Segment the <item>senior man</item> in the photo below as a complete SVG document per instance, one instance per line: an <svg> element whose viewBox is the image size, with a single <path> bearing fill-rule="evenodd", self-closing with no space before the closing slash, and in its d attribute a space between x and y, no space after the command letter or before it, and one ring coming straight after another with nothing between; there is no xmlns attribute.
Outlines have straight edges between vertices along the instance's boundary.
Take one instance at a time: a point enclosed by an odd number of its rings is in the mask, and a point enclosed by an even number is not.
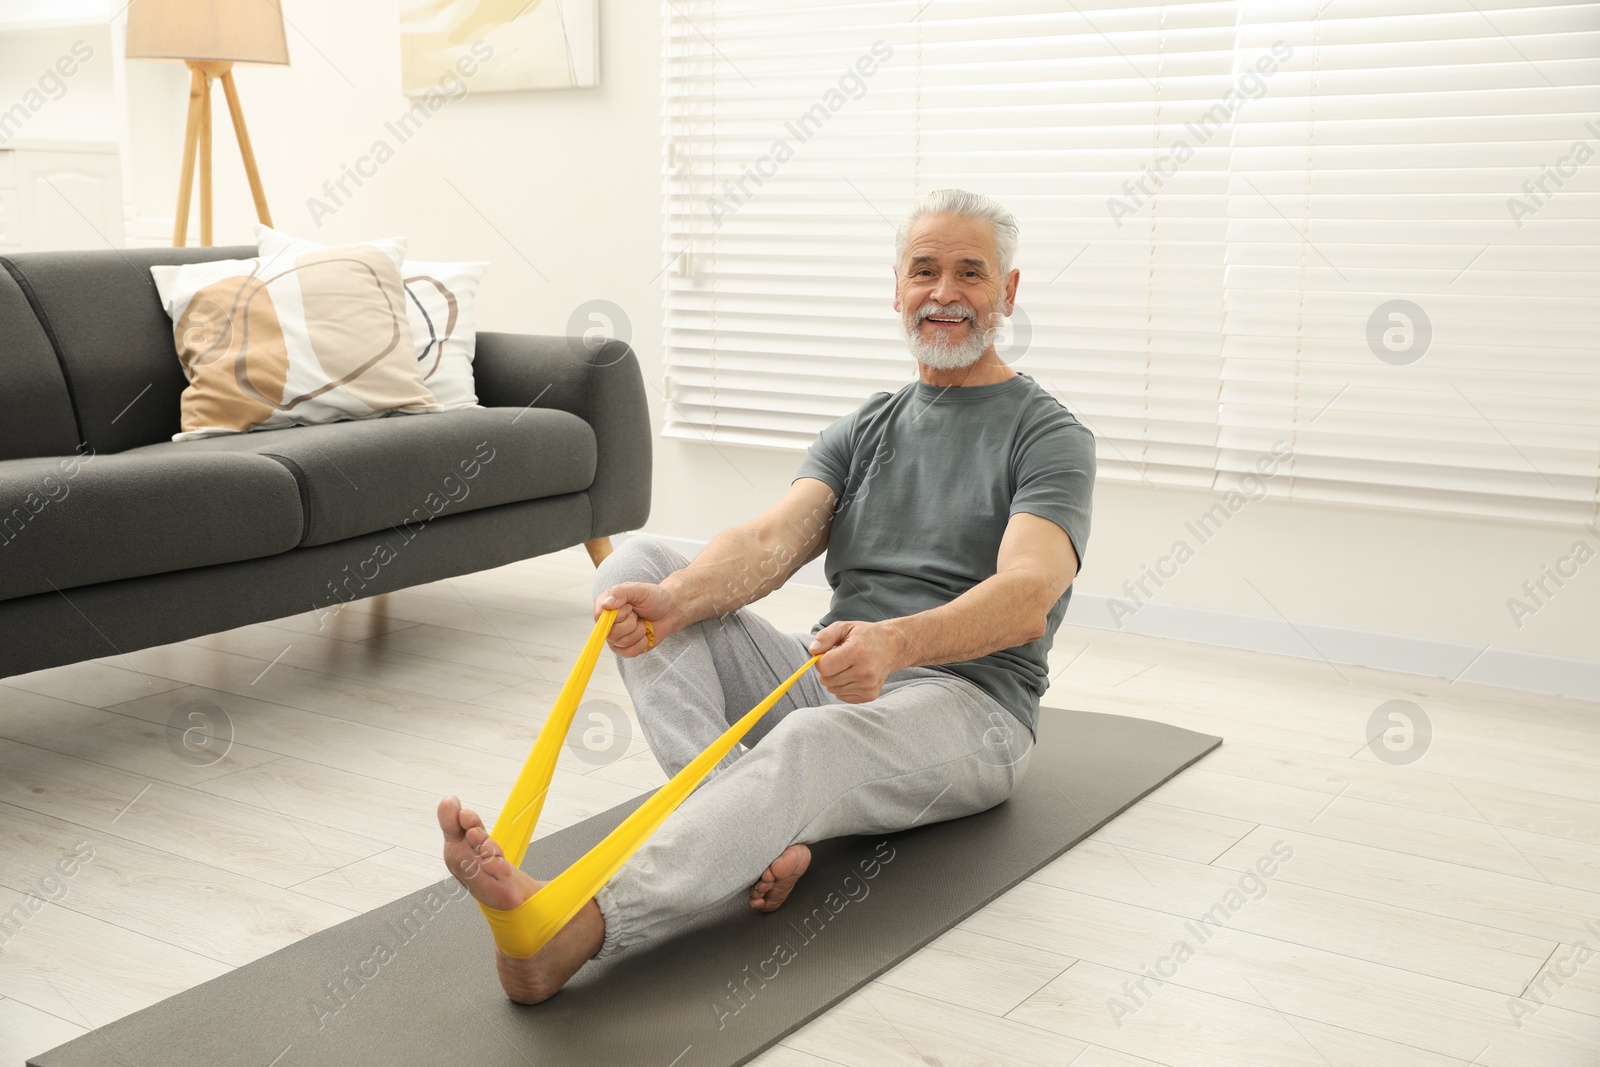
<svg viewBox="0 0 1600 1067"><path fill-rule="evenodd" d="M510 999L531 1005L553 996L585 962L660 936L745 886L753 909L778 909L810 862L808 843L842 835L885 832L980 812L1006 800L1023 777L1037 734L1038 700L1049 684L1046 655L1065 610L1089 530L1095 459L1092 434L1044 389L996 357L992 335L1014 306L1020 275L1012 266L1019 232L1011 214L986 196L945 188L919 201L897 233L894 301L918 366L916 379L893 393L880 392L820 433L783 498L755 520L720 533L692 561L643 535L627 541L597 568L595 611L618 609L608 640L650 746L665 773L672 776L814 653L822 657L576 916L535 956L518 960L495 950L501 982ZM449 796L438 806L447 865L482 904L514 909L544 884L508 864L477 815ZM748 608L825 550L832 607L809 634L785 633Z"/></svg>

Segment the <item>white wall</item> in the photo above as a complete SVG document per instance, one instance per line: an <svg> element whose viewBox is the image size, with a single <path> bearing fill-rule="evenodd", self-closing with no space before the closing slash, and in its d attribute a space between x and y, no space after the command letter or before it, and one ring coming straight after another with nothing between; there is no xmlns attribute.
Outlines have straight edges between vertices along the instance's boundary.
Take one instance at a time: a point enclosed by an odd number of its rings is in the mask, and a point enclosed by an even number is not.
<svg viewBox="0 0 1600 1067"><path fill-rule="evenodd" d="M56 25L6 30L0 21L0 112L10 112L11 118L3 127L11 136L0 135L0 142L60 139L115 141L120 136L116 110L108 105L113 98L113 68L110 33L105 25ZM63 78L55 64L66 56L71 76ZM13 111L18 103L24 103L23 111Z"/></svg>
<svg viewBox="0 0 1600 1067"><path fill-rule="evenodd" d="M602 4L601 89L471 96L445 106L334 214L316 225L306 202L387 134L383 127L412 105L400 95L395 5L375 0L328 3L286 0L292 67L240 69L237 79L279 228L333 242L404 233L419 258L486 258L494 262L482 296L481 319L488 328L560 334L581 302L600 296L626 308L650 393L654 425L662 421L660 271L659 19L654 4ZM1600 536L1580 528L1446 517L1390 510L1265 500L1243 510L1158 592L1154 603L1267 619L1294 642L1340 627L1457 643L1462 663L1483 646L1505 649L1600 662L1600 560L1589 563L1518 629L1505 603L1581 538L1600 550ZM782 492L800 458L796 453L658 439L652 532L699 540L748 517ZM1102 481L1074 615L1088 622L1105 621L1103 602L1158 558L1212 500L1210 494ZM252 215L231 135L224 123L217 135L218 243L249 240ZM176 170L182 122L168 119L165 144L149 134L136 144L130 170L147 175ZM173 190L148 180L133 193L139 217L170 216ZM170 108L181 118L183 81L173 70L167 98L139 105ZM1220 629L1190 622L1197 639ZM1134 619L1142 623L1160 614L1154 607ZM1024 276L1018 298L1025 304L1030 280ZM1401 662L1419 646L1401 644Z"/></svg>

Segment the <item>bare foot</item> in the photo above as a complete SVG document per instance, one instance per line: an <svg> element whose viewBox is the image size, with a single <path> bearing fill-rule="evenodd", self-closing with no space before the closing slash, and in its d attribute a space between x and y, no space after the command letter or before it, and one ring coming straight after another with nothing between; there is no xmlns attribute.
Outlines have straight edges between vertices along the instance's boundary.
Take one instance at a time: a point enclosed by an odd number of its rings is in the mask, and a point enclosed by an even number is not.
<svg viewBox="0 0 1600 1067"><path fill-rule="evenodd" d="M476 813L462 807L458 797L443 797L438 807L439 824L444 836L443 856L448 869L480 903L495 910L510 910L520 905L546 884L511 865ZM510 999L521 1004L537 1004L553 996L602 947L605 931L603 916L592 898L562 930L534 956L527 958L508 957L496 947L496 964L502 987Z"/></svg>
<svg viewBox="0 0 1600 1067"><path fill-rule="evenodd" d="M758 881L751 886L749 893L749 905L758 911L767 912L775 911L783 904L799 878L808 868L811 858L811 851L807 845L798 843L789 845L782 853L763 873Z"/></svg>

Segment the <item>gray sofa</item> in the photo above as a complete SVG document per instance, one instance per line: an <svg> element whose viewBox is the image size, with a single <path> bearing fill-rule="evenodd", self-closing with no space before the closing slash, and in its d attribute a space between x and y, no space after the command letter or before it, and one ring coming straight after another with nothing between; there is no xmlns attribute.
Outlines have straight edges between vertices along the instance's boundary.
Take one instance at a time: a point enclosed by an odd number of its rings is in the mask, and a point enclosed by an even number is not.
<svg viewBox="0 0 1600 1067"><path fill-rule="evenodd" d="M481 409L382 418L174 443L184 379L149 266L254 256L253 247L237 247L0 255L0 677L132 650L307 611L327 612L350 600L489 568L638 528L650 512L651 444L646 399L636 357L625 343L613 340L592 353L569 337L479 333L474 368Z"/></svg>

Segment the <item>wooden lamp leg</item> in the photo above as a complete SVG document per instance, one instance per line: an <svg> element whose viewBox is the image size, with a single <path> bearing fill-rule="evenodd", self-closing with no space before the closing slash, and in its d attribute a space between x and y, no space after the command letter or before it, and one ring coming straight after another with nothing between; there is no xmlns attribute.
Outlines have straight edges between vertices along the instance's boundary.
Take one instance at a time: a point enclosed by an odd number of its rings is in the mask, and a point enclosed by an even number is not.
<svg viewBox="0 0 1600 1067"><path fill-rule="evenodd" d="M211 82L221 80L259 220L268 226L272 224L256 161L231 71L232 63L223 61L190 61L191 85L183 161L174 231L174 247L185 246L194 172L198 161L200 192L200 245L213 245Z"/></svg>
<svg viewBox="0 0 1600 1067"><path fill-rule="evenodd" d="M588 552L593 565L597 567L612 551L611 539L607 537L601 537L584 542L584 546Z"/></svg>
<svg viewBox="0 0 1600 1067"><path fill-rule="evenodd" d="M247 129L230 69L223 74L221 79L257 212L259 222L270 227L272 222Z"/></svg>
<svg viewBox="0 0 1600 1067"><path fill-rule="evenodd" d="M202 113L201 101L208 95L208 86L204 74L195 63L190 63L191 82L184 148L174 227L173 247L182 247L186 244L187 228L196 157L196 151Z"/></svg>
<svg viewBox="0 0 1600 1067"><path fill-rule="evenodd" d="M201 101L201 124L199 137L200 195L200 246L211 246L213 242L213 210L211 158L212 134L210 78L208 74L203 77L203 93Z"/></svg>

